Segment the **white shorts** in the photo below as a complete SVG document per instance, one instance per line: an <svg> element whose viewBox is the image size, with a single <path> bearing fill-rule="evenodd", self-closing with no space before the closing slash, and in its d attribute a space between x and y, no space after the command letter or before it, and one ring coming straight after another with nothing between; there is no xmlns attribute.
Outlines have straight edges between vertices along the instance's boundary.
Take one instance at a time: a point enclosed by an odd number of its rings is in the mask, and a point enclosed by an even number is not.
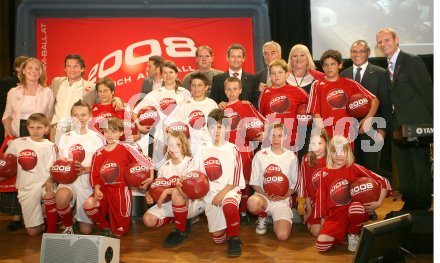
<svg viewBox="0 0 440 263"><path fill-rule="evenodd" d="M226 229L227 226L225 217L222 206L218 206L212 205L210 201L209 203L205 202L205 215L206 213L208 224L210 234L211 233L222 230ZM222 201L226 199L227 198L232 198L236 200L238 205L240 203L241 199L241 193L239 192L237 187L227 193Z"/></svg>
<svg viewBox="0 0 440 263"><path fill-rule="evenodd" d="M74 207L75 203L76 203L75 219L80 222L91 224L93 223L86 214L83 207L84 203L93 193L93 189L89 187L85 187L81 184L78 184L76 180L74 183L70 184L60 184L57 189L64 188L62 187L67 188L71 190L73 194L73 197L71 201L71 207Z"/></svg>
<svg viewBox="0 0 440 263"><path fill-rule="evenodd" d="M265 196L258 193L254 194L257 195L262 198L266 200L268 205L265 211L263 212L265 212L272 217L273 221L275 222L279 220L286 220L290 222L291 225L293 222L292 217L293 219L293 214L291 209L290 206L290 198L286 198L286 199L274 202L267 199Z"/></svg>
<svg viewBox="0 0 440 263"><path fill-rule="evenodd" d="M22 189L18 189L18 195L17 197L19 201L22 208L22 214L24 222L26 228L35 227L44 224L44 216L43 199L45 194L45 190L42 186L42 183L38 183L33 185L32 185Z"/></svg>
<svg viewBox="0 0 440 263"><path fill-rule="evenodd" d="M164 203L160 209L157 205L155 205L149 209L146 213L152 214L153 215L160 219L163 219L169 217L174 217L173 211L172 208L172 202L171 201ZM204 212L205 208L204 202L201 200L189 200L188 209L188 214L187 218L189 219L194 217Z"/></svg>

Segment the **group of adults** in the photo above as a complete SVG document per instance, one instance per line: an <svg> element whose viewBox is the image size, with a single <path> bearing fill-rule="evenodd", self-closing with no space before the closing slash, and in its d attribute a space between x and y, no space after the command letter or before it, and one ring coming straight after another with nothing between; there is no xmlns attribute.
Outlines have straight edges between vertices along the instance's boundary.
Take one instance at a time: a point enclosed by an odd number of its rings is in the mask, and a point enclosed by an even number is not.
<svg viewBox="0 0 440 263"><path fill-rule="evenodd" d="M393 131L399 130L403 124L433 124L433 90L432 79L421 58L404 52L399 48L399 38L391 28L381 30L376 34L377 46L387 59L389 67L385 69L369 63L368 58L371 51L367 42L363 40L356 41L352 44L350 52L353 65L342 72L341 76L356 80L379 98L380 104L378 115L386 120L386 128L380 131L382 137L392 138ZM40 112L52 117L50 139L55 140L58 135L57 131L65 131L69 129L70 109L74 102L81 99L91 105L97 102L97 94L94 84L84 79L85 67L84 61L78 54L67 55L64 62L65 76L54 78L50 86L46 87L46 75L44 67L38 59L21 56L14 61L16 76L2 82L1 93L8 91L6 103L2 118L5 136L19 137L28 135L25 124L27 117L33 113ZM227 101L224 91L224 81L229 77L238 77L242 83L241 100L250 101L257 109L260 94L265 88L271 86L269 68L270 62L282 58L281 46L273 40L264 44L262 48L263 56L266 67L253 74L243 71L247 51L239 44L232 44L227 51L228 70L224 72L213 68L214 52L209 46L199 46L196 51L195 58L198 67L196 71L185 76L182 81L182 86L190 91L190 74L201 73L208 77L211 84L206 95L221 105ZM432 181L429 145L420 144L400 144L394 143L395 155L404 205L403 210L426 210L431 207ZM286 81L293 86L299 87L308 93L314 80L325 80L324 74L317 70L309 50L305 45L297 44L292 47L288 56L289 75ZM161 56L151 56L148 61L147 72L148 76L144 81L140 91L145 94L161 87L164 83L161 68L164 61ZM358 144L355 148L357 162L375 172L380 173L381 152L363 152ZM356 141L372 139L363 135ZM124 107L120 101L116 101L116 107Z"/></svg>

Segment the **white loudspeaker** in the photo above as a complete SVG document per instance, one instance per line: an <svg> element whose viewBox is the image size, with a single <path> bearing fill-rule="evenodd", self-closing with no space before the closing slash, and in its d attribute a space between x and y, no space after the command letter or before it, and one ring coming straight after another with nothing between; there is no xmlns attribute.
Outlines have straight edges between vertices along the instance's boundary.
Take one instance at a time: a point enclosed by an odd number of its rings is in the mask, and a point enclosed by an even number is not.
<svg viewBox="0 0 440 263"><path fill-rule="evenodd" d="M44 233L42 239L40 262L43 263L60 263L58 262L69 263L118 263L120 254L120 240L118 239L100 236L88 235L47 234L49 233Z"/></svg>

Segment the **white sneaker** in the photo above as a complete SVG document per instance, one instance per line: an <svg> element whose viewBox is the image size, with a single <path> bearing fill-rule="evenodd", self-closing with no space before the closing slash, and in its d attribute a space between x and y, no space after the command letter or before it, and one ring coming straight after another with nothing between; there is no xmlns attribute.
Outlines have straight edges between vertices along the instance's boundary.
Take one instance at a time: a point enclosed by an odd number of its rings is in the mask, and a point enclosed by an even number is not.
<svg viewBox="0 0 440 263"><path fill-rule="evenodd" d="M352 252L356 252L356 251L358 247L360 236L358 235L352 234L348 234L348 250Z"/></svg>
<svg viewBox="0 0 440 263"><path fill-rule="evenodd" d="M74 231L73 226L69 226L71 227L66 227L64 231L63 230L62 234L74 235L75 234Z"/></svg>
<svg viewBox="0 0 440 263"><path fill-rule="evenodd" d="M256 232L258 235L262 235L266 234L267 230L267 217L258 217L257 223Z"/></svg>
<svg viewBox="0 0 440 263"><path fill-rule="evenodd" d="M298 209L293 208L292 210L293 216L293 223L296 224L302 224L303 222L303 221L297 210Z"/></svg>

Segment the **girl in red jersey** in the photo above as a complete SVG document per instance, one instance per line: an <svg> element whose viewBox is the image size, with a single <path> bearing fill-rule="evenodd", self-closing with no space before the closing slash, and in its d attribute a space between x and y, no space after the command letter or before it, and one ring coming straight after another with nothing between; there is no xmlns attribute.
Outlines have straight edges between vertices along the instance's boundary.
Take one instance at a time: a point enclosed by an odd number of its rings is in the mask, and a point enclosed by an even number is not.
<svg viewBox="0 0 440 263"><path fill-rule="evenodd" d="M266 117L271 122L276 118L287 127L288 132L287 137L288 139L284 142L284 146L290 149L292 148L290 146L296 145L296 135L298 122L296 115L297 107L302 104L306 104L308 101L308 94L303 89L286 84L286 80L289 74L287 64L283 59L272 61L269 68L272 86L264 90L260 97L259 105L259 109L262 115Z"/></svg>
<svg viewBox="0 0 440 263"><path fill-rule="evenodd" d="M321 170L317 189L314 216L316 218L321 218L322 226L316 242L316 248L321 252L327 251L336 243L343 243L346 234L348 234L348 251L356 252L359 241L359 236L363 223L369 220L368 213L374 210L382 205L385 198L393 192L388 180L355 163L353 153L348 141L345 137L336 134L330 142L328 146L327 166ZM369 177L378 183L381 189L379 199L374 202L366 203L352 202L350 196L350 184L360 177Z"/></svg>
<svg viewBox="0 0 440 263"><path fill-rule="evenodd" d="M319 178L319 173L322 168L326 167L327 145L329 140L328 135L325 129L323 128L312 131L310 142L309 151L302 159L299 177L300 187L298 191L305 200L305 205L304 222L313 236L318 236L321 226L321 220L312 216L312 212L315 206L315 200L317 185Z"/></svg>

